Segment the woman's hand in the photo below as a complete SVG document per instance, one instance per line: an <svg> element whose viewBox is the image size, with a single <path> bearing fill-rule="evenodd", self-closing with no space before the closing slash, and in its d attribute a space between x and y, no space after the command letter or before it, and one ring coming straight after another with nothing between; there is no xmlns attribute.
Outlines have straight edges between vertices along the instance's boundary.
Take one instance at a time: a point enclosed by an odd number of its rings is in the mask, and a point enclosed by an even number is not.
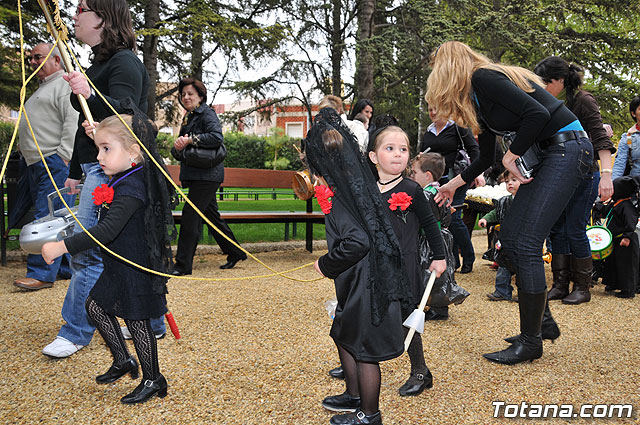
<svg viewBox="0 0 640 425"><path fill-rule="evenodd" d="M478 225L483 228L486 228L487 224L487 220L483 218L482 218L478 220Z"/></svg>
<svg viewBox="0 0 640 425"><path fill-rule="evenodd" d="M435 202L440 206L449 206L451 203L456 190L450 182L438 188L438 193L434 197Z"/></svg>
<svg viewBox="0 0 640 425"><path fill-rule="evenodd" d="M429 270L435 273L437 278L441 276L444 271L446 271L446 260L442 259L444 260L433 260L429 268Z"/></svg>
<svg viewBox="0 0 640 425"><path fill-rule="evenodd" d="M79 193L79 191L76 187L80 182L80 180L70 178L66 178L64 186L70 188L69 194L73 195Z"/></svg>
<svg viewBox="0 0 640 425"><path fill-rule="evenodd" d="M513 154L509 149L504 155L502 162L504 167L512 173L522 184L526 184L531 182L534 178L527 178L529 179L524 178L518 169L515 162L520 156Z"/></svg>
<svg viewBox="0 0 640 425"><path fill-rule="evenodd" d="M598 189L600 198L603 202L607 202L612 197L614 189L613 190L612 173L608 172L606 173L602 173Z"/></svg>
<svg viewBox="0 0 640 425"><path fill-rule="evenodd" d="M82 124L83 127L87 136L93 140L94 138L95 131L97 128L98 123L94 121L94 125L90 124L88 120L85 120Z"/></svg>
<svg viewBox="0 0 640 425"><path fill-rule="evenodd" d="M44 260L47 264L52 264L56 258L68 252L66 246L62 240L57 242L49 242L44 244L41 249L41 253Z"/></svg>
<svg viewBox="0 0 640 425"><path fill-rule="evenodd" d="M62 76L69 84L74 94L81 95L87 99L91 96L91 89L87 80L83 74L77 71L73 71L68 74Z"/></svg>
<svg viewBox="0 0 640 425"><path fill-rule="evenodd" d="M622 238L620 242L620 246L626 247L630 245L630 239L628 238Z"/></svg>
<svg viewBox="0 0 640 425"><path fill-rule="evenodd" d="M322 272L319 267L319 259L314 262L314 267L317 272L323 277L326 277Z"/></svg>
<svg viewBox="0 0 640 425"><path fill-rule="evenodd" d="M486 185L486 181L483 174L482 176L482 174L475 178L474 182L476 187L482 187Z"/></svg>
<svg viewBox="0 0 640 425"><path fill-rule="evenodd" d="M179 151L183 150L187 145L192 143L192 139L190 136L187 135L178 137L174 143L174 147Z"/></svg>

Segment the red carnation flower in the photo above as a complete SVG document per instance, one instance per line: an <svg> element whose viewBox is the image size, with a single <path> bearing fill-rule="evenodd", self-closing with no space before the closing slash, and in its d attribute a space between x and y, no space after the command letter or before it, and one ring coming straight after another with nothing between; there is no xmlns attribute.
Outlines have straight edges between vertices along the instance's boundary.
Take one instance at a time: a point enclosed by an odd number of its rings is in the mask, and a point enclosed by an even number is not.
<svg viewBox="0 0 640 425"><path fill-rule="evenodd" d="M322 210L325 215L330 213L332 207L332 203L330 199L334 194L332 190L328 187L324 185L315 186L315 196Z"/></svg>
<svg viewBox="0 0 640 425"><path fill-rule="evenodd" d="M391 211L396 210L400 207L400 210L404 211L410 206L413 198L404 192L399 192L397 193L391 193L391 197L388 201Z"/></svg>
<svg viewBox="0 0 640 425"><path fill-rule="evenodd" d="M106 206L112 202L114 195L114 191L112 187L110 187L106 184L101 184L100 186L96 187L92 194L93 198L93 204L98 205Z"/></svg>

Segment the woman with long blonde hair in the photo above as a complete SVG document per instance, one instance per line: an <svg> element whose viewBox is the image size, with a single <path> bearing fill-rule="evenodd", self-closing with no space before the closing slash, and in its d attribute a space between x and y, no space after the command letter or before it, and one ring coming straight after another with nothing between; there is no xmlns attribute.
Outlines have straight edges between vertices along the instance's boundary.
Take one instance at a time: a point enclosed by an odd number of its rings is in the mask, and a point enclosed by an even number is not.
<svg viewBox="0 0 640 425"><path fill-rule="evenodd" d="M586 133L573 113L544 89L542 81L534 73L523 68L498 64L460 42L450 41L441 45L433 54L432 72L428 79L427 101L441 116L450 117L462 126L470 127L478 136L480 155L467 169L441 188L435 199L443 204L450 201L457 188L472 180L493 164L495 157L495 137L508 133L512 141L502 160L504 167L518 178L522 184L502 225L500 238L502 245L499 262L517 276L520 317L520 334L508 349L483 355L490 361L505 364L514 364L542 357L542 335L549 339L557 338L560 332L548 308L544 267L541 256L544 240L572 196L580 180L588 173L593 160L593 148ZM522 167L521 158L525 153L530 166Z"/></svg>

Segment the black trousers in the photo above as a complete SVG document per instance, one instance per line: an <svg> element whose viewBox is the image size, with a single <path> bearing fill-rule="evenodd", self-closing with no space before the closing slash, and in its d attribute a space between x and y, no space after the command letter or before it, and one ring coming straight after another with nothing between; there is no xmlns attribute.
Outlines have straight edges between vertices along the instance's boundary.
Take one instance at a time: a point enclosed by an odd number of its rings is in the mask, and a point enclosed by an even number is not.
<svg viewBox="0 0 640 425"><path fill-rule="evenodd" d="M183 209L175 265L176 270L191 274L193 259L198 242L203 220L187 202ZM216 193L221 182L199 181L182 182L189 190L188 197L205 216L221 231L233 240L237 241L228 225L220 216L216 199ZM213 231L213 236L228 260L246 259L246 254L236 247L217 232Z"/></svg>

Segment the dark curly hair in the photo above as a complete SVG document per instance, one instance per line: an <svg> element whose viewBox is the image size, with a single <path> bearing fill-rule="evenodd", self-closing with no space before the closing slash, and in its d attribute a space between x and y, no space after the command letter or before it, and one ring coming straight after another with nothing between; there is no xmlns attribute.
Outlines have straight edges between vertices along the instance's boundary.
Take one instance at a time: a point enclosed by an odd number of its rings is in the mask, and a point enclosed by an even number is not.
<svg viewBox="0 0 640 425"><path fill-rule="evenodd" d="M128 49L135 52L137 50L135 36L133 29L130 10L126 0L86 0L88 8L95 12L99 18L103 20L102 40L95 53L95 60L99 63L105 62L115 54L118 50Z"/></svg>

